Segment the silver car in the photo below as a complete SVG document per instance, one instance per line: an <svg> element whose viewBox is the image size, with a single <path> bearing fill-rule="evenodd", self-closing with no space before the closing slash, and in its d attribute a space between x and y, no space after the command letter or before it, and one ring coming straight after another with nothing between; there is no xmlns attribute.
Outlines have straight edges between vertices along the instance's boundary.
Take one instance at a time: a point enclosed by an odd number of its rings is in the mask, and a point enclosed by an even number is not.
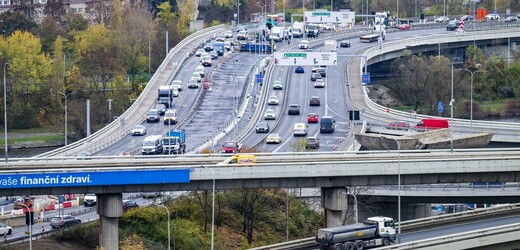
<svg viewBox="0 0 520 250"><path fill-rule="evenodd" d="M278 97L273 95L274 96L270 96L268 100L268 105L278 105L279 103Z"/></svg>
<svg viewBox="0 0 520 250"><path fill-rule="evenodd" d="M275 120L276 118L276 114L274 110L273 109L270 109L266 110L266 111L264 115L264 119L267 120Z"/></svg>
<svg viewBox="0 0 520 250"><path fill-rule="evenodd" d="M141 136L145 135L146 133L146 127L142 125L137 125L132 129L131 133L132 135Z"/></svg>

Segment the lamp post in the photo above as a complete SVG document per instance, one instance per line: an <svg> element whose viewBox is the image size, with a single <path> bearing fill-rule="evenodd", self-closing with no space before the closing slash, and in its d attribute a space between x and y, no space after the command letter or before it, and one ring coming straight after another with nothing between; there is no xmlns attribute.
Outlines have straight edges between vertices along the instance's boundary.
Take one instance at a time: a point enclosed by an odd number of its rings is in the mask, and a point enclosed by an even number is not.
<svg viewBox="0 0 520 250"><path fill-rule="evenodd" d="M28 206L22 202L18 204L20 204L26 208L27 208L27 212L29 213L29 249L32 250L32 219L32 213L29 207L30 206Z"/></svg>
<svg viewBox="0 0 520 250"><path fill-rule="evenodd" d="M399 224L398 233L398 244L402 243L401 242L401 224L400 226L401 218L401 191L400 193L401 188L401 184L400 167L401 164L400 159L400 144L398 140L396 139L392 139L396 142L398 149L398 166L397 170L398 174L398 220Z"/></svg>
<svg viewBox="0 0 520 250"><path fill-rule="evenodd" d="M482 72L482 70L472 71L468 69L462 69L470 73L470 110L470 127L472 127L473 117L473 90L474 74L478 72ZM477 67L481 65L479 64L477 64Z"/></svg>
<svg viewBox="0 0 520 250"><path fill-rule="evenodd" d="M65 101L65 109L64 126L64 138L65 152L65 156L67 156L67 140L68 132L67 127L68 121L67 123L68 111L67 103L68 97L72 94L73 94L72 92L68 93L58 92L60 94L64 97Z"/></svg>
<svg viewBox="0 0 520 250"><path fill-rule="evenodd" d="M6 104L7 104L6 100L7 96L6 79L6 68L9 63L5 63L4 66L4 76L3 80L4 86L3 90L4 98L4 135L5 157L5 162L9 161L8 160L8 152L7 133L7 108Z"/></svg>
<svg viewBox="0 0 520 250"><path fill-rule="evenodd" d="M452 60L451 67L451 98L449 103L450 107L451 114L450 119L450 123L453 124L453 111L454 107L453 107L455 102L454 95L454 67L453 62ZM450 151L453 152L453 135L452 126L450 126Z"/></svg>
<svg viewBox="0 0 520 250"><path fill-rule="evenodd" d="M170 234L170 213L169 209L165 206L161 204L156 204L156 206L161 207L166 209L168 217L167 223L169 224L167 224L168 230L167 228L168 232L168 250L172 249L171 248L170 239L171 232Z"/></svg>
<svg viewBox="0 0 520 250"><path fill-rule="evenodd" d="M214 221L215 195L215 176L214 171L212 168L208 168L204 166L200 166L203 168L208 169L211 171L213 177L212 178L212 219L211 238L211 248L209 249L213 250L214 248Z"/></svg>

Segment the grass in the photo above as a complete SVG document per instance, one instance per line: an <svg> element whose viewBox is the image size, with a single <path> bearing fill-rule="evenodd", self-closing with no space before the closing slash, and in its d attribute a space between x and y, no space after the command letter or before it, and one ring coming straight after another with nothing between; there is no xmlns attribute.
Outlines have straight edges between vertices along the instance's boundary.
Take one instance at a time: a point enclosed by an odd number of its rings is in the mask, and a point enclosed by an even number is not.
<svg viewBox="0 0 520 250"><path fill-rule="evenodd" d="M36 133L63 133L63 129L55 129L40 127L40 128L22 129L10 129L9 128L8 133L19 133L23 134ZM4 132L2 131L4 130L0 131L0 132Z"/></svg>
<svg viewBox="0 0 520 250"><path fill-rule="evenodd" d="M57 141L64 140L64 139L63 135L43 135L39 136L26 137L18 138L12 138L8 139L8 144L10 144L16 142L24 142L43 141ZM0 140L0 145L4 145L4 140Z"/></svg>

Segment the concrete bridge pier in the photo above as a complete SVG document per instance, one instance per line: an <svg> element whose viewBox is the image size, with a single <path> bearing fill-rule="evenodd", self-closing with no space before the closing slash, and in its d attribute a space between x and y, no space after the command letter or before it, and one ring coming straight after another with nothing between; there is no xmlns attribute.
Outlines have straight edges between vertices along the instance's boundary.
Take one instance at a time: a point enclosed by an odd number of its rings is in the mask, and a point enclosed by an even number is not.
<svg viewBox="0 0 520 250"><path fill-rule="evenodd" d="M118 218L122 216L123 212L122 205L122 193L109 193L107 194L96 194L97 198L97 212L100 216L99 237L99 245L101 249L108 250L119 250L118 222Z"/></svg>
<svg viewBox="0 0 520 250"><path fill-rule="evenodd" d="M325 227L332 227L344 225L345 218L348 206L347 199L347 191L345 187L338 187L328 188L322 187L321 192L322 204L324 209L325 223Z"/></svg>

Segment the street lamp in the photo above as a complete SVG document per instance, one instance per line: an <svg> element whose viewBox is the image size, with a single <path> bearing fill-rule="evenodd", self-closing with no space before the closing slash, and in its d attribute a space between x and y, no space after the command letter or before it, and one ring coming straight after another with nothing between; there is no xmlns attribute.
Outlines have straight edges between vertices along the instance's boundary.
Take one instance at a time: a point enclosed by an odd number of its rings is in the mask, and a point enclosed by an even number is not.
<svg viewBox="0 0 520 250"><path fill-rule="evenodd" d="M168 232L168 250L172 249L171 248L170 239L171 232L170 234L170 213L169 209L165 206L161 204L155 204L156 206L161 207L166 209L168 217L167 223L169 224L167 224L168 230L167 228Z"/></svg>
<svg viewBox="0 0 520 250"><path fill-rule="evenodd" d="M214 248L214 221L215 195L215 176L214 171L212 168L208 168L205 166L201 166L202 168L209 169L212 173L213 178L212 179L212 219L211 238L211 248L209 249L213 250Z"/></svg>
<svg viewBox="0 0 520 250"><path fill-rule="evenodd" d="M72 92L68 93L58 92L60 94L64 97L65 101L65 110L64 127L64 138L65 152L65 156L67 156L67 140L68 132L67 127L68 121L67 123L68 111L67 103L68 97L72 94L73 94Z"/></svg>
<svg viewBox="0 0 520 250"><path fill-rule="evenodd" d="M29 249L32 250L32 222L33 224L32 217L32 213L28 205L27 205L22 202L18 204L20 204L26 208L27 208L27 213L29 213Z"/></svg>
<svg viewBox="0 0 520 250"><path fill-rule="evenodd" d="M398 170L397 168L398 174L398 220L399 224L398 233L398 244L402 243L401 242L401 224L400 226L401 220L401 192L400 194L401 186L401 181L400 166L401 168L400 156L401 152L400 151L401 149L399 141L396 139L391 139L394 140L396 142L398 149Z"/></svg>
<svg viewBox="0 0 520 250"><path fill-rule="evenodd" d="M468 69L462 69L470 73L470 78L471 82L470 89L470 127L472 127L473 117L473 87L474 77L474 73L481 72L483 72L483 70L472 71ZM479 65L481 64L477 64L477 67L481 66Z"/></svg>
<svg viewBox="0 0 520 250"><path fill-rule="evenodd" d="M7 133L7 111L6 100L7 96L6 79L6 68L9 63L5 63L4 66L4 76L3 81L4 101L4 130L5 156L5 162L9 161L8 160L8 152Z"/></svg>
<svg viewBox="0 0 520 250"><path fill-rule="evenodd" d="M455 102L454 95L454 86L453 88L454 80L454 69L453 60L451 63L451 98L449 103L450 107L451 114L450 119L450 124L453 124L453 111L454 107L453 107ZM450 125L450 151L453 152L453 136L452 125Z"/></svg>

